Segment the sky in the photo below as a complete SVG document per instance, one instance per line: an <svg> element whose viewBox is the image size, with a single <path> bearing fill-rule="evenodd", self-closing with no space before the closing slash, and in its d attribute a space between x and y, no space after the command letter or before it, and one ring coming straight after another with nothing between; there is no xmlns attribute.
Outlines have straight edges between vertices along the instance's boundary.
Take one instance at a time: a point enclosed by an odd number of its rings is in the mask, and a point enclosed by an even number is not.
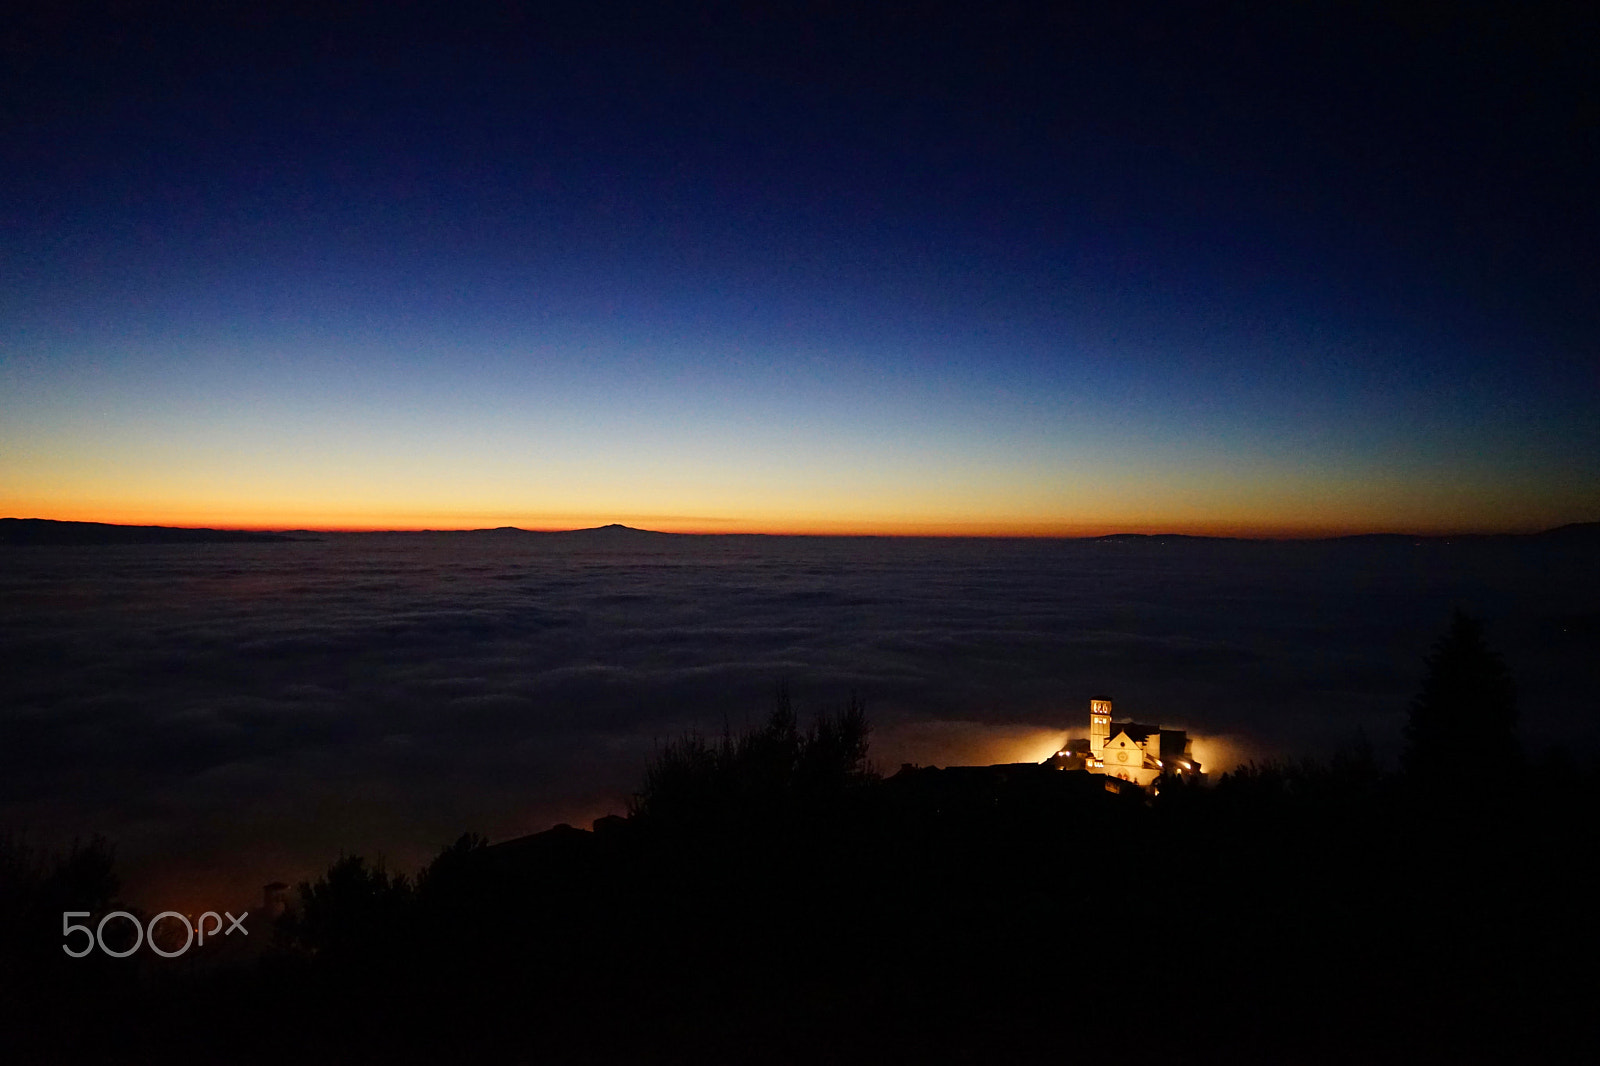
<svg viewBox="0 0 1600 1066"><path fill-rule="evenodd" d="M1076 14L1063 5L438 5L21 5L0 37L0 515L257 528L570 528L615 522L673 531L1066 535L1164 531L1288 536L1361 531L1532 530L1600 518L1600 222L1593 9L1480 5L1118 5L1116 14Z"/></svg>

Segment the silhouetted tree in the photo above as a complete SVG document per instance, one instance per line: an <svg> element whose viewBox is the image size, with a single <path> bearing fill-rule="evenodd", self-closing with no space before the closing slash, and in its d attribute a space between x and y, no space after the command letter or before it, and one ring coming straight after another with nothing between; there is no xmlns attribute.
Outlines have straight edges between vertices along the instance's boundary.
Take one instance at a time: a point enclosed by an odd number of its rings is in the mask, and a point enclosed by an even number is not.
<svg viewBox="0 0 1600 1066"><path fill-rule="evenodd" d="M837 712L820 714L808 735L800 759L800 770L803 780L808 784L814 782L826 787L872 773L867 758L871 729L861 702L853 693L846 706Z"/></svg>
<svg viewBox="0 0 1600 1066"><path fill-rule="evenodd" d="M1457 608L1447 633L1437 642L1427 660L1427 672L1420 692L1411 704L1402 761L1406 773L1416 780L1439 781L1481 774L1485 767L1517 759L1515 690L1512 679L1500 656L1487 646L1480 623Z"/></svg>
<svg viewBox="0 0 1600 1066"><path fill-rule="evenodd" d="M111 909L120 884L114 870L114 849L98 835L85 844L75 840L67 851L52 853L31 845L20 835L0 833L0 988L29 978L28 969L63 961L60 950L62 911L87 911L99 915Z"/></svg>
<svg viewBox="0 0 1600 1066"><path fill-rule="evenodd" d="M299 883L300 912L288 912L283 919L293 941L315 952L338 956L374 948L395 927L413 896L411 884L403 874L390 875L383 865L369 866L360 855L341 856L316 883Z"/></svg>
<svg viewBox="0 0 1600 1066"><path fill-rule="evenodd" d="M417 880L417 894L424 897L448 892L471 868L473 858L489 845L487 838L481 835L469 832L463 834L452 844L444 848L420 873Z"/></svg>
<svg viewBox="0 0 1600 1066"><path fill-rule="evenodd" d="M737 736L727 732L716 744L692 733L667 743L646 767L644 783L630 804L631 814L651 817L760 816L784 805L837 792L848 783L872 776L866 757L871 729L860 701L853 695L844 709L819 715L809 729L801 730L785 687L780 686L773 711L763 727Z"/></svg>

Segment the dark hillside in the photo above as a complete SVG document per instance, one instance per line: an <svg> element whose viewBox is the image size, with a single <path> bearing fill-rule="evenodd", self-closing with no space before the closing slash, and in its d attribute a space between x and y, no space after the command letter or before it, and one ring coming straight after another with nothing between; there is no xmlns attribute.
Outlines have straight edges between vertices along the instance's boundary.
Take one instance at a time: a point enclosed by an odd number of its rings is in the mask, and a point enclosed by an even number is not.
<svg viewBox="0 0 1600 1066"><path fill-rule="evenodd" d="M40 519L0 518L0 544L17 545L116 545L141 544L256 543L288 542L296 538L278 534L230 530L152 526L131 526L85 522L71 522Z"/></svg>
<svg viewBox="0 0 1600 1066"><path fill-rule="evenodd" d="M1413 710L1403 773L1384 772L1359 745L1330 759L1252 763L1205 785L1172 778L1147 791L1097 774L1031 763L874 772L866 758L871 728L856 702L802 727L783 692L765 726L741 735L679 737L651 759L628 814L494 844L466 834L412 879L348 854L299 891L259 967L201 970L157 960L62 959L53 921L57 911L107 912L116 888L103 847L47 865L12 844L0 856L5 1002L17 1008L19 1046L60 1060L704 1063L1099 1060L1107 1054L1162 1062L1275 1063L1580 1061L1589 1051L1591 964L1600 940L1588 912L1600 888L1600 768L1552 755L1524 764L1511 740L1515 690L1475 620L1459 612L1436 646Z"/></svg>
<svg viewBox="0 0 1600 1066"><path fill-rule="evenodd" d="M77 1026L71 997L39 1006L52 1035L92 1057L112 1038L166 1059L206 1060L222 1047L233 1061L398 1061L723 1062L1042 1061L1091 1055L1110 1022L1149 1057L1166 1062L1516 1061L1531 1039L1558 1059L1578 1053L1586 1026L1586 985L1575 984L1596 943L1584 914L1594 890L1594 773L1514 787L1487 774L1469 793L1420 792L1354 753L1331 762L1250 767L1207 788L1107 791L1105 778L1032 766L905 770L881 782L861 774L812 785L746 781L733 806L697 803L602 820L591 833L566 826L494 846L466 836L411 883L349 856L301 893L300 913L283 927L283 950L230 981L121 988L90 1029ZM181 1009L199 1021L152 1029L148 1016Z"/></svg>

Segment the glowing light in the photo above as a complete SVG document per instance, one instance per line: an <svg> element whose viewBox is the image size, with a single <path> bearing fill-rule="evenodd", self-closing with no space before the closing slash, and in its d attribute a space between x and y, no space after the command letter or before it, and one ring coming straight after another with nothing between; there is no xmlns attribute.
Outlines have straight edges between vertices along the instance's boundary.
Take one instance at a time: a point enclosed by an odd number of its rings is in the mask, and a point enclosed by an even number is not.
<svg viewBox="0 0 1600 1066"><path fill-rule="evenodd" d="M935 766L964 765L989 765L1003 763L1042 763L1061 751L1062 731L1015 725L997 725L968 721L945 720L899 724L884 729L881 740L888 764L910 763ZM881 742L875 736L875 748Z"/></svg>

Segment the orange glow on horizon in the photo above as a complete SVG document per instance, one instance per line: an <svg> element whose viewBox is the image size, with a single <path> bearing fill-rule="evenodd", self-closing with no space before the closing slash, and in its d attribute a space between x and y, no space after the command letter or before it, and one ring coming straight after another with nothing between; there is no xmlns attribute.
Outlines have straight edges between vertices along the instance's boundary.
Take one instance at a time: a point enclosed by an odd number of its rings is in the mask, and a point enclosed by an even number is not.
<svg viewBox="0 0 1600 1066"><path fill-rule="evenodd" d="M1250 539L1295 540L1378 533L1429 536L1540 532L1546 525L1448 527L1235 521L1159 521L983 519L926 518L901 520L788 516L767 518L587 513L555 514L482 514L391 512L377 514L273 513L171 509L71 507L32 511L11 507L9 517L130 525L268 532L299 530L311 532L446 532L513 527L536 532L566 531L618 524L644 530L689 535L748 534L780 536L857 536L958 538L1090 538L1117 534L1178 535Z"/></svg>

